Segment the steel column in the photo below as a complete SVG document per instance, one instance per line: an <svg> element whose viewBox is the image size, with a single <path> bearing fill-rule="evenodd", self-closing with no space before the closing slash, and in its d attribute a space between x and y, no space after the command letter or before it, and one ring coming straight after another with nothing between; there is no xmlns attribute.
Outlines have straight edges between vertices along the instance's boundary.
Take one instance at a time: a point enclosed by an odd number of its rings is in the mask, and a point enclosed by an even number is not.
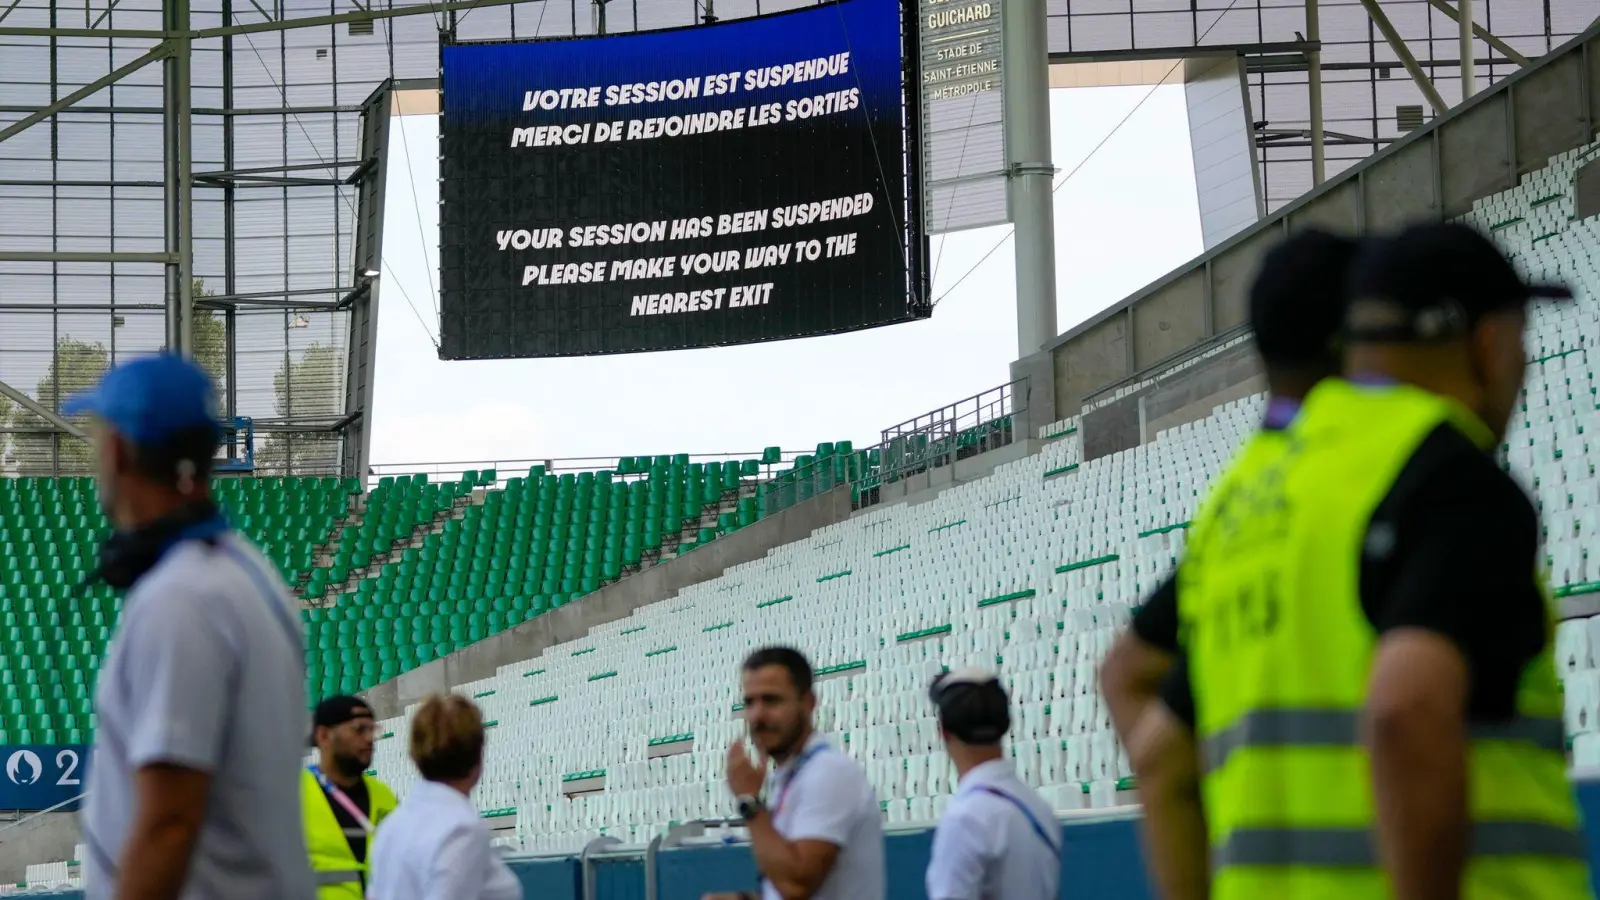
<svg viewBox="0 0 1600 900"><path fill-rule="evenodd" d="M1461 101L1466 102L1475 92L1475 61L1473 23L1473 0L1459 0L1457 21L1459 28L1461 91Z"/></svg>
<svg viewBox="0 0 1600 900"><path fill-rule="evenodd" d="M191 95L190 72L189 0L163 0L164 28L176 35L169 41L170 53L164 61L164 97L163 112L165 180L165 249L172 257L166 267L166 298L167 304L166 345L169 350L192 356L193 308L192 234Z"/></svg>
<svg viewBox="0 0 1600 900"><path fill-rule="evenodd" d="M1053 167L1051 151L1046 0L1002 0L1003 71L1008 208L1015 227L1015 260L1018 348L1019 358L1036 353L1057 335L1053 214Z"/></svg>
<svg viewBox="0 0 1600 900"><path fill-rule="evenodd" d="M1313 187L1321 185L1326 180L1325 146L1319 13L1318 0L1306 0L1306 41L1320 48L1307 52L1310 131Z"/></svg>

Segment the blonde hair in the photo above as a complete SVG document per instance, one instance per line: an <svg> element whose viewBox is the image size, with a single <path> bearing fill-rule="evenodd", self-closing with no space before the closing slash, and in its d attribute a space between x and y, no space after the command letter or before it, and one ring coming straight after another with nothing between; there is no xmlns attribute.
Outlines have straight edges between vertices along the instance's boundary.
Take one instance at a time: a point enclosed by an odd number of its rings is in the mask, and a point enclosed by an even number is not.
<svg viewBox="0 0 1600 900"><path fill-rule="evenodd" d="M481 710L470 699L454 694L433 694L423 700L413 717L410 741L410 755L423 777L432 781L450 781L465 777L481 763L485 736Z"/></svg>

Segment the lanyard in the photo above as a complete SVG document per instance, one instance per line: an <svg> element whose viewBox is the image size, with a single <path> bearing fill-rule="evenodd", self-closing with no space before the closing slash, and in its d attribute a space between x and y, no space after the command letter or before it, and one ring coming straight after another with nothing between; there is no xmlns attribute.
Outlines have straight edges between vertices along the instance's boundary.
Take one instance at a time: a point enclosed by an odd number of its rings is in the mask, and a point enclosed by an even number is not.
<svg viewBox="0 0 1600 900"><path fill-rule="evenodd" d="M1055 841L1051 840L1048 833L1031 809L1017 798L997 788L987 785L983 785L975 788L1000 798L1010 803L1025 817L1032 829L1057 858L1060 858L1062 851Z"/></svg>
<svg viewBox="0 0 1600 900"><path fill-rule="evenodd" d="M1279 431L1287 429L1297 415L1301 406L1300 402L1291 398L1274 396L1269 400L1264 417L1263 429Z"/></svg>
<svg viewBox="0 0 1600 900"><path fill-rule="evenodd" d="M345 811L349 813L363 831L369 835L373 832L374 828L369 819L354 802L339 788L330 781L318 765L313 764L307 767L309 772L315 777L321 787L331 800L343 807Z"/></svg>
<svg viewBox="0 0 1600 900"><path fill-rule="evenodd" d="M804 764L811 758L828 747L826 743L818 743L806 751L796 759L793 767L784 781L778 792L776 800L772 808L772 814L775 820L785 803L790 787L798 776Z"/></svg>

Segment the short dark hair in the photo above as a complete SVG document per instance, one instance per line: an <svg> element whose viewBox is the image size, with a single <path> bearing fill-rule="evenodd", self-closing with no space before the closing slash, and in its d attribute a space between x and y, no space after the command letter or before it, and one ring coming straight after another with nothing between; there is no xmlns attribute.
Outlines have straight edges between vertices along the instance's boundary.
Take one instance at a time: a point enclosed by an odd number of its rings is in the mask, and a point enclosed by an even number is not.
<svg viewBox="0 0 1600 900"><path fill-rule="evenodd" d="M185 461L193 465L192 480L201 486L209 479L220 443L217 431L213 426L206 426L184 429L174 432L160 443L148 445L132 445L132 465L139 476L164 487L175 487L180 480L180 469Z"/></svg>
<svg viewBox="0 0 1600 900"><path fill-rule="evenodd" d="M799 651L790 647L780 646L772 646L759 649L750 654L745 660L742 667L744 671L751 672L773 665L781 666L787 671L798 692L802 696L811 692L814 679L813 670L807 658Z"/></svg>
<svg viewBox="0 0 1600 900"><path fill-rule="evenodd" d="M961 682L944 685L937 679L930 691L936 706L940 725L948 733L966 744L986 746L999 744L1011 725L1008 695L998 680L975 683Z"/></svg>
<svg viewBox="0 0 1600 900"><path fill-rule="evenodd" d="M1313 228L1299 231L1267 250L1249 289L1249 317L1257 351L1266 365L1272 369L1333 374L1339 369L1338 339L1343 326L1347 304L1347 280L1361 244L1354 239Z"/></svg>

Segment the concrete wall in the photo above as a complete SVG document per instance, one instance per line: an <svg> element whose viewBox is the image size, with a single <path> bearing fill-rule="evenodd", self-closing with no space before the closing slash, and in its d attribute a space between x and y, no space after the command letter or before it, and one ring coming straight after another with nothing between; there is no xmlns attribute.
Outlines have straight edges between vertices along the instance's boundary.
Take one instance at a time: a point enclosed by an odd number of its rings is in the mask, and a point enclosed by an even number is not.
<svg viewBox="0 0 1600 900"><path fill-rule="evenodd" d="M1456 217L1470 210L1472 201L1516 185L1522 175L1546 165L1549 157L1592 140L1600 114L1600 26L1598 22L1579 38L1363 162L1328 183L1135 294L1060 336L1045 349L1052 355L1058 417L1069 416L1082 409L1087 398L1244 323L1246 290L1263 252L1285 233L1312 225L1349 232L1391 229L1416 220Z"/></svg>
<svg viewBox="0 0 1600 900"><path fill-rule="evenodd" d="M1216 406L1265 390L1265 380L1252 343L1243 335L1238 334L1197 354L1187 354L1116 385L1088 399L1084 406L1080 426L1084 460L1092 460L1136 447L1161 432L1210 415Z"/></svg>
<svg viewBox="0 0 1600 900"><path fill-rule="evenodd" d="M1577 217L1581 219L1600 214L1600 159L1595 159L1582 166L1575 174L1575 210Z"/></svg>
<svg viewBox="0 0 1600 900"><path fill-rule="evenodd" d="M683 556L634 574L561 608L545 614L406 673L363 693L380 718L395 716L426 695L493 675L500 666L531 659L551 646L583 637L595 626L623 618L640 607L671 597L684 587L715 578L729 567L763 557L770 548L805 538L817 529L842 520L852 514L850 491L847 487L837 488L696 549Z"/></svg>
<svg viewBox="0 0 1600 900"><path fill-rule="evenodd" d="M0 883L14 883L24 880L26 866L41 863L71 860L81 834L77 812L54 812L44 814L0 832Z"/></svg>
<svg viewBox="0 0 1600 900"><path fill-rule="evenodd" d="M1209 250L1261 219L1263 208L1260 195L1253 127L1248 94L1245 89L1243 57L1186 59L1185 91L1191 146L1204 244Z"/></svg>

